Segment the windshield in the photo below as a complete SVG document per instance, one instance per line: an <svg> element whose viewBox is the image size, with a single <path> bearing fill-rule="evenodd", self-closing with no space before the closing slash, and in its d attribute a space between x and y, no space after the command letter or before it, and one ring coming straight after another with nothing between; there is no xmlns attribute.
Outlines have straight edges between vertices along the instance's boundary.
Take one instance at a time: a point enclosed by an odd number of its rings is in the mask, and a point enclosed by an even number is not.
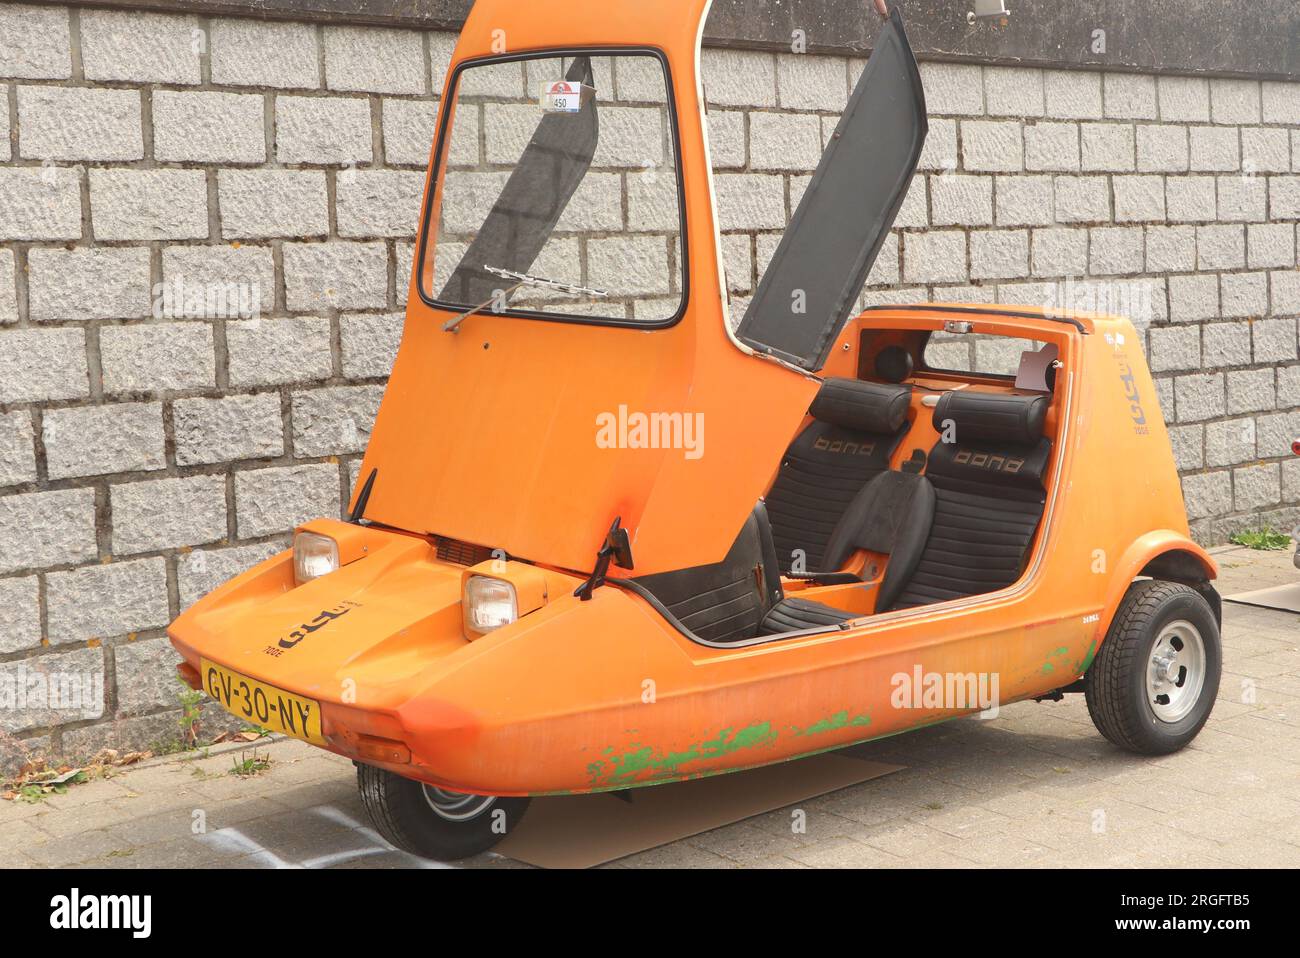
<svg viewBox="0 0 1300 958"><path fill-rule="evenodd" d="M452 309L643 325L665 325L679 317L684 298L682 227L674 125L664 64L658 55L638 52L601 55L524 57L472 63L458 70L441 150L447 173L426 223L419 284L425 300ZM543 277L547 282L518 283L507 274Z"/></svg>

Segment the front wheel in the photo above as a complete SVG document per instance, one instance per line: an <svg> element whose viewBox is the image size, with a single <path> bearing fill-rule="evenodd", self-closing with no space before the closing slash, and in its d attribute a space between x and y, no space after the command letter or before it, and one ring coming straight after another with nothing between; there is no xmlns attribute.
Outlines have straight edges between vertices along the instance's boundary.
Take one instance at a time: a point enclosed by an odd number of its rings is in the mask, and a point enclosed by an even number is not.
<svg viewBox="0 0 1300 958"><path fill-rule="evenodd" d="M363 804L371 821L382 836L397 848L418 856L440 860L453 860L470 857L490 849L514 828L528 807L529 799L473 795L446 790L408 779L372 766L358 764L357 769L358 786Z"/></svg>
<svg viewBox="0 0 1300 958"><path fill-rule="evenodd" d="M1085 692L1090 715L1097 729L1116 746L1141 754L1169 754L1182 748L1198 734L1210 715L1220 682L1222 651L1219 628L1209 604L1201 594L1186 585L1159 580L1134 582L1124 597L1102 647L1088 671Z"/></svg>

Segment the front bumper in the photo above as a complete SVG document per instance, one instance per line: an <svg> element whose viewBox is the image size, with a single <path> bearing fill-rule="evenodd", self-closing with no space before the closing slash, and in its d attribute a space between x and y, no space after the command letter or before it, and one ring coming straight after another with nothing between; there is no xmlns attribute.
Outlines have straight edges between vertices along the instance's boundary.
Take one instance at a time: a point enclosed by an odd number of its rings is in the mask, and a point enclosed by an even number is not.
<svg viewBox="0 0 1300 958"><path fill-rule="evenodd" d="M544 608L495 633L470 639L463 630L461 608L462 583L467 567L438 559L434 545L422 537L324 520L306 527L337 539L343 563L337 571L299 586L294 580L291 552L281 553L218 588L179 617L167 631L183 660L177 671L184 682L206 692L200 663L205 660L236 675L233 682L261 688L259 702L276 702L282 692L318 705L321 734L305 739L344 756L446 787L465 790L457 757L472 753L486 723L491 724L490 698L460 691L457 673L545 613ZM555 599L573 593L577 579L528 565L546 580L541 589Z"/></svg>

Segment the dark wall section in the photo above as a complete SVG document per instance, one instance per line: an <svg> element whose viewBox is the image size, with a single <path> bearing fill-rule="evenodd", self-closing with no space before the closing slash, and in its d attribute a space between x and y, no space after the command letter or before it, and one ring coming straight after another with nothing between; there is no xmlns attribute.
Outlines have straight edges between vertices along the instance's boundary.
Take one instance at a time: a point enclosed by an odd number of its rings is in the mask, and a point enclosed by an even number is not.
<svg viewBox="0 0 1300 958"><path fill-rule="evenodd" d="M1300 2L1289 0L1006 0L1012 15L1005 26L992 21L967 22L972 0L905 0L901 3L912 45L920 58L1179 73L1198 73L1300 79ZM705 36L720 45L762 46L787 43L794 28L805 30L810 48L836 52L855 52L867 49L878 27L877 15L864 16L862 0L715 0ZM1096 52L1102 38L1105 50Z"/></svg>
<svg viewBox="0 0 1300 958"><path fill-rule="evenodd" d="M901 0L912 43L920 58L1049 66L1300 79L1300 1L1283 0L1007 0L1013 14L1005 26L993 21L967 22L973 0ZM716 0L705 33L709 45L766 49L789 49L794 31L803 30L809 52L865 54L880 22L875 14L866 12L866 0ZM463 20L472 0L115 0L87 5L414 27L456 29Z"/></svg>

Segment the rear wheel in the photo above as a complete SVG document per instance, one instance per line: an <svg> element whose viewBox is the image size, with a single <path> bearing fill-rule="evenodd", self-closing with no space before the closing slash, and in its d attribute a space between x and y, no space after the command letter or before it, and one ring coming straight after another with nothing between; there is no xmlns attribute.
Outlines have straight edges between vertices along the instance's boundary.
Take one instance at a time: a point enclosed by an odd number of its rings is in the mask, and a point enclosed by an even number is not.
<svg viewBox="0 0 1300 958"><path fill-rule="evenodd" d="M466 858L490 849L509 833L522 817L529 803L529 798L506 798L454 792L408 779L372 766L357 765L358 785L363 804L371 821L382 836L397 848L422 857L445 860Z"/></svg>
<svg viewBox="0 0 1300 958"><path fill-rule="evenodd" d="M1182 748L1196 736L1210 715L1220 682L1222 654L1219 628L1206 598L1188 586L1160 580L1134 582L1123 599L1102 647L1087 673L1086 700L1094 724L1105 737L1117 746L1141 754L1169 754Z"/></svg>

